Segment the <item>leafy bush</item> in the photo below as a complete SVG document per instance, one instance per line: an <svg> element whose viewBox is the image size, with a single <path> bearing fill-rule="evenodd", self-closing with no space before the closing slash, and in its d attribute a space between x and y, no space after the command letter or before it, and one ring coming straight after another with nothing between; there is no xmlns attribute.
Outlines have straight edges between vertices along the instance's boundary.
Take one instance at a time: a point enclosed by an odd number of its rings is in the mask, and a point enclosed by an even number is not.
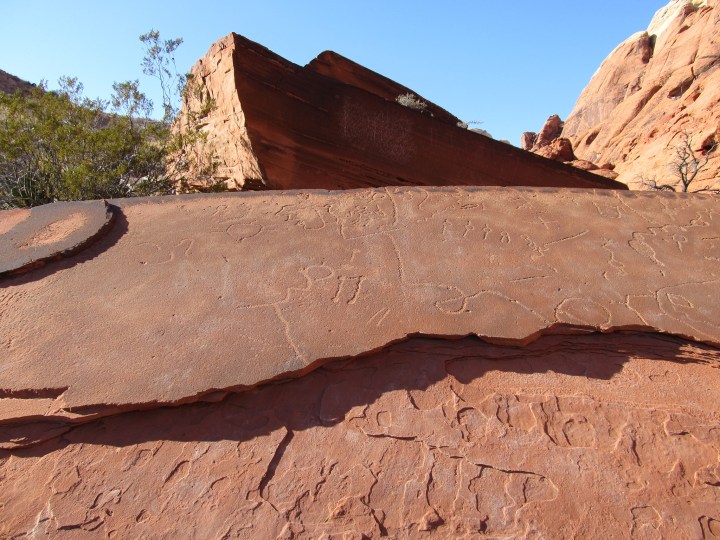
<svg viewBox="0 0 720 540"><path fill-rule="evenodd" d="M137 89L137 82L116 84L112 101L116 114L109 113L108 103L83 97L82 86L76 79L62 78L58 92L49 92L43 84L28 94L0 95L0 203L1 207L32 206L62 200L120 197L166 189L161 180L164 174L164 149L169 136L163 125L136 117L138 113L147 109L147 100Z"/></svg>

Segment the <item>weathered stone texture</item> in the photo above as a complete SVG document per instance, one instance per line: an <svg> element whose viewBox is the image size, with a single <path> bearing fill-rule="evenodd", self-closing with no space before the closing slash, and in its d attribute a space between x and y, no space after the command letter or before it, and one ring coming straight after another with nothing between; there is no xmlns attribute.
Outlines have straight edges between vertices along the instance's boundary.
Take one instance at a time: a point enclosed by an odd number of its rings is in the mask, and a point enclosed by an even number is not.
<svg viewBox="0 0 720 540"><path fill-rule="evenodd" d="M112 226L72 256L16 276L0 276L0 537L287 538L409 537L570 538L626 537L707 538L718 533L720 500L720 327L719 214L714 197L601 190L466 188L387 188L338 192L311 191L209 195L111 201ZM0 213L0 225L11 238L37 220L35 211ZM77 213L77 204L54 204L52 224ZM49 253L66 241L61 235L42 235ZM16 247L0 251L0 258L15 258Z"/></svg>
<svg viewBox="0 0 720 540"><path fill-rule="evenodd" d="M300 379L229 396L221 402L122 414L75 428L59 438L12 454L0 451L0 528L1 537L256 538L711 538L720 533L720 440L718 400L720 355L717 349L652 334L620 333L605 335L545 336L524 349L489 345L473 338L451 341L415 338L365 358L333 362Z"/></svg>
<svg viewBox="0 0 720 540"><path fill-rule="evenodd" d="M0 376L0 438L7 447L31 443L62 425L157 403L176 404L214 395L215 390L247 388L275 378L305 373L327 359L363 354L414 334L449 336L478 335L495 342L527 344L543 333L574 327L608 331L628 328L654 330L720 344L719 312L720 282L717 255L720 222L715 199L710 196L655 195L615 191L393 188L342 192L298 192L116 201L116 223L107 236L70 259L0 282L0 329L3 365Z"/></svg>
<svg viewBox="0 0 720 540"><path fill-rule="evenodd" d="M81 250L106 231L111 225L113 215L105 201L84 201L56 205L50 204L30 209L16 209L0 213L0 276L20 272L41 266L51 260L69 256Z"/></svg>

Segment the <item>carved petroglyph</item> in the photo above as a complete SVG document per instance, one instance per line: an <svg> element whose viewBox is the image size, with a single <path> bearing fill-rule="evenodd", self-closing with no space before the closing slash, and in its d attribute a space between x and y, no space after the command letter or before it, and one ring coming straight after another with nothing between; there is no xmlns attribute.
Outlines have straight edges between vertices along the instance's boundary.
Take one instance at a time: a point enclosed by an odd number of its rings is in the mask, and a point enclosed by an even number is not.
<svg viewBox="0 0 720 540"><path fill-rule="evenodd" d="M338 288L336 293L332 300L335 303L344 302L349 305L356 303L357 299L360 294L360 290L363 282L366 278L363 276L354 276L352 277L340 276L338 282Z"/></svg>
<svg viewBox="0 0 720 540"><path fill-rule="evenodd" d="M600 325L602 327L609 327L612 315L608 308L591 299L574 297L565 299L556 307L555 312L556 320L561 322L586 326Z"/></svg>
<svg viewBox="0 0 720 540"><path fill-rule="evenodd" d="M136 245L135 250L138 261L141 265L148 265L165 264L177 261L181 257L187 258L195 240L188 238L182 240L168 250L164 250L160 245L150 242L142 242Z"/></svg>
<svg viewBox="0 0 720 540"><path fill-rule="evenodd" d="M390 313L390 308L381 308L368 320L368 324L372 324L378 327L382 324L385 319Z"/></svg>
<svg viewBox="0 0 720 540"><path fill-rule="evenodd" d="M11 351L0 371L0 388L67 387L66 406L72 409L122 399L130 403L182 400L211 389L249 385L306 368L325 358L357 355L412 334L459 336L473 334L503 342L526 343L556 325L604 330L643 327L720 344L720 272L714 259L720 224L713 197L653 196L649 194L473 188L388 188L358 191L220 195L146 202L141 200L120 202L128 231L89 261L57 274L55 286L15 297L12 318L0 316L0 334ZM87 361L132 380L132 392L112 397L113 385L94 385L92 376L76 366L79 350ZM95 296L78 303L89 283L100 283L113 293L111 302ZM76 332L65 335L63 348L56 344L62 320L84 321ZM216 368L206 369L194 351L205 350L213 343ZM27 292L32 282L5 278L0 285ZM11 321L30 320L44 335L34 337ZM583 422L573 419L566 439L581 439ZM117 350L143 367L121 369ZM197 320L197 332L187 334L181 328ZM147 363L147 342L155 349L153 363ZM166 370L183 375L168 385ZM44 357L55 361L29 370ZM358 336L357 326L371 330Z"/></svg>

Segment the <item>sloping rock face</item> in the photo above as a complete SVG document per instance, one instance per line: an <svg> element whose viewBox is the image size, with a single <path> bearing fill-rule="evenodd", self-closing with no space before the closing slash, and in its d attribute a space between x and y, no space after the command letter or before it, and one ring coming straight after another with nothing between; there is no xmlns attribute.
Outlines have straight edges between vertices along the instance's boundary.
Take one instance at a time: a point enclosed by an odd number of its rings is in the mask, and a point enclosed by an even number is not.
<svg viewBox="0 0 720 540"><path fill-rule="evenodd" d="M202 91L189 102L189 109L198 109L204 100L215 100L216 106L202 120L202 129L207 135L207 150L215 153L219 166L213 178L231 189L278 189L311 188L336 189L398 185L471 185L624 188L621 184L531 155L509 145L489 139L457 126L457 119L431 102L422 111L402 106L394 100L409 89L333 53L323 53L306 67L297 66L265 48L238 35L232 34L214 44L206 55L191 69L196 81L202 81Z"/></svg>
<svg viewBox="0 0 720 540"><path fill-rule="evenodd" d="M599 164L608 162L614 164L620 180L632 187L642 187L642 180L655 181L659 184L675 182L671 164L677 160L675 148L683 142L684 133L691 136L693 149L701 159L711 146L720 141L720 68L720 13L717 0L689 1L675 0L658 12L647 31L633 35L617 47L602 64L579 98L573 111L566 121L562 135L572 141L575 153L579 158ZM698 177L694 188L719 187L720 151L710 155L710 161Z"/></svg>
<svg viewBox="0 0 720 540"><path fill-rule="evenodd" d="M325 51L309 63L306 68L348 85L365 90L388 101L395 101L400 95L413 94L421 101L427 104L426 111L434 118L456 127L461 120L442 108L421 96L411 89L358 64L332 51Z"/></svg>
<svg viewBox="0 0 720 540"><path fill-rule="evenodd" d="M387 188L370 190L227 194L111 201L111 225L82 250L19 275L0 278L0 537L28 536L213 537L243 538L450 537L576 538L609 537L712 537L720 523L720 350L720 274L717 263L720 216L714 196L595 190L468 188ZM10 235L34 220L32 213L0 214L0 226ZM58 202L54 210L58 223L78 209ZM47 241L49 252L64 238ZM13 246L0 257L14 257Z"/></svg>

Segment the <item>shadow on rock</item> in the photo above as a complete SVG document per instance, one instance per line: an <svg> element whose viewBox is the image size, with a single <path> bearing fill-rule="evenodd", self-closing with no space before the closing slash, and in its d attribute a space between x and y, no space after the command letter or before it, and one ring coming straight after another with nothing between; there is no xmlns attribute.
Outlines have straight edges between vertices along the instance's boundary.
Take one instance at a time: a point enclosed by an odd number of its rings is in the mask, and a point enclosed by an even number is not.
<svg viewBox="0 0 720 540"><path fill-rule="evenodd" d="M18 267L10 271L2 272L0 267L0 288L32 282L41 280L61 270L68 269L95 258L115 245L128 230L128 221L120 208L111 204L106 204L111 219L97 227L97 231L78 241L74 244L65 245L61 243L58 247L53 243L43 246L44 252L38 254L38 259ZM99 201L88 201L95 203Z"/></svg>
<svg viewBox="0 0 720 540"><path fill-rule="evenodd" d="M330 426L353 418L366 416L368 406L401 389L409 400L396 406L422 409L425 398L432 399L433 387L448 378L455 394L478 380L500 374L511 377L524 376L522 384L544 388L550 396L572 382L576 392L611 384L620 376L627 361L632 358L666 362L720 365L720 350L665 335L630 332L619 332L612 334L559 335L545 336L524 348L492 345L475 338L452 340L415 337L365 357L333 361L298 379L272 383L244 392L230 393L223 399L214 403L202 402L172 407L162 407L119 414L80 425L46 422L4 426L3 439L46 440L28 448L12 451L17 455L44 455L67 445L77 443L121 447L152 441L245 441L284 428L291 432L322 426ZM383 432L384 418L371 419L376 431ZM654 384L651 376L646 383Z"/></svg>

